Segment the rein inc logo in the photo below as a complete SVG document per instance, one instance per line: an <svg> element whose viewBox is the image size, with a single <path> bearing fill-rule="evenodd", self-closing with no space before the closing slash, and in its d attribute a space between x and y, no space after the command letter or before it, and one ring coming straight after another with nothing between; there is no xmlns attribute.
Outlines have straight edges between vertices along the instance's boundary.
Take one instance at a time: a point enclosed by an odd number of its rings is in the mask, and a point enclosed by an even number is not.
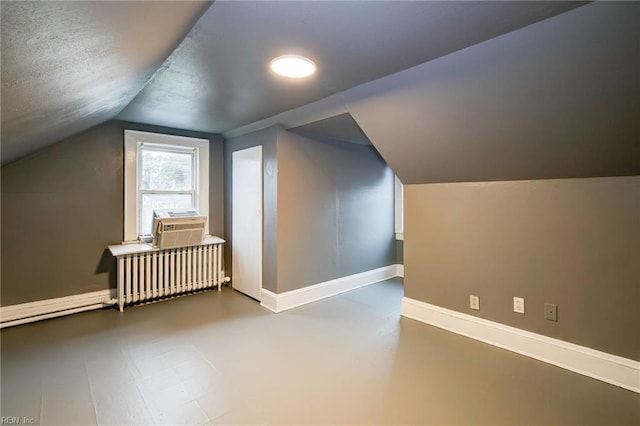
<svg viewBox="0 0 640 426"><path fill-rule="evenodd" d="M0 425L18 425L22 424L29 425L35 425L36 423L35 418L30 417L8 416L2 416L0 419Z"/></svg>

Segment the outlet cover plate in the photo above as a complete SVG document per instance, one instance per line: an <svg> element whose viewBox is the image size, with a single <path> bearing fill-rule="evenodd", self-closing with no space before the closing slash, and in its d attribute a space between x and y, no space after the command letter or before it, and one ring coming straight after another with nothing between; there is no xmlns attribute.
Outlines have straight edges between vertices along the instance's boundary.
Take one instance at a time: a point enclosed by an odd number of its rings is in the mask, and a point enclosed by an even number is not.
<svg viewBox="0 0 640 426"><path fill-rule="evenodd" d="M524 314L525 312L525 303L524 298L518 297L514 297L513 300L513 308L514 312Z"/></svg>
<svg viewBox="0 0 640 426"><path fill-rule="evenodd" d="M545 319L552 321L556 321L557 323L557 305L549 303L545 303L544 307L545 311Z"/></svg>
<svg viewBox="0 0 640 426"><path fill-rule="evenodd" d="M479 296L475 295L470 295L470 300L469 305L470 309L476 310L480 310L480 307Z"/></svg>

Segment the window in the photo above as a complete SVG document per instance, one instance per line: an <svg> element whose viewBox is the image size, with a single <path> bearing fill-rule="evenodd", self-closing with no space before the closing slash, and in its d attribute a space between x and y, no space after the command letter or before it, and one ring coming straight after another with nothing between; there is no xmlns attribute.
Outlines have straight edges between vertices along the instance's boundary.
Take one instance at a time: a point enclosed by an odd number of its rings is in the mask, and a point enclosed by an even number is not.
<svg viewBox="0 0 640 426"><path fill-rule="evenodd" d="M125 130L125 183L124 242L138 241L141 237L151 234L152 220L153 209L184 208L194 208L203 216L208 217L208 188L209 140L199 139L151 133Z"/></svg>
<svg viewBox="0 0 640 426"><path fill-rule="evenodd" d="M403 184L396 175L395 178L395 190L394 194L395 204L395 234L397 240L403 240L404 227L403 214Z"/></svg>

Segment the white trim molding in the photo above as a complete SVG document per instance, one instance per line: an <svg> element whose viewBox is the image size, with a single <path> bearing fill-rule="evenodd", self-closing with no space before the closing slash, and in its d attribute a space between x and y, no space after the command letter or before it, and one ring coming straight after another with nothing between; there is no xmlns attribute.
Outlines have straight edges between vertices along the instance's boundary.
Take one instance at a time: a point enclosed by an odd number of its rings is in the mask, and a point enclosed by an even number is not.
<svg viewBox="0 0 640 426"><path fill-rule="evenodd" d="M394 209L395 235L397 240L403 240L404 226L404 186L396 174L394 177Z"/></svg>
<svg viewBox="0 0 640 426"><path fill-rule="evenodd" d="M260 304L271 312L276 313L280 312L285 309L278 310L278 294L272 292L266 289L262 288L261 291L261 299Z"/></svg>
<svg viewBox="0 0 640 426"><path fill-rule="evenodd" d="M197 162L196 197L195 204L200 215L207 217L205 228L208 235L209 223L209 140L205 139L138 131L125 129L124 134L124 243L138 242L140 229L138 221L138 179L139 151L141 144L146 143L171 146L188 147L196 149L197 153Z"/></svg>
<svg viewBox="0 0 640 426"><path fill-rule="evenodd" d="M277 294L265 289L261 289L261 305L272 312L277 313L345 292L392 278L398 276L398 265L394 264L376 269L343 277L309 286L299 289Z"/></svg>
<svg viewBox="0 0 640 426"><path fill-rule="evenodd" d="M397 277L401 277L404 278L404 264L397 264L396 266L397 270L396 275Z"/></svg>
<svg viewBox="0 0 640 426"><path fill-rule="evenodd" d="M587 376L636 392L640 394L640 362L621 357L571 343L508 326L405 297L402 300L401 315L434 326L499 347Z"/></svg>
<svg viewBox="0 0 640 426"><path fill-rule="evenodd" d="M0 307L0 328L12 326L76 313L111 306L115 304L115 289L110 289L82 294L38 301L14 305Z"/></svg>

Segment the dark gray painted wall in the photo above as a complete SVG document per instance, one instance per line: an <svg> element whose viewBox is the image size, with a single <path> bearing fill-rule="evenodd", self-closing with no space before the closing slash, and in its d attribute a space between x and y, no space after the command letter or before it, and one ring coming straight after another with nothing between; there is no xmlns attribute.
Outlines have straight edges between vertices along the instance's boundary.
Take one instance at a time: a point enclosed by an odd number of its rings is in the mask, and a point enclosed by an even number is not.
<svg viewBox="0 0 640 426"><path fill-rule="evenodd" d="M232 152L256 146L262 146L263 162L263 288L277 292L277 222L278 218L277 191L278 172L277 151L277 136L279 129L276 125L266 129L236 138L226 140L224 144L225 170L225 191L226 197L225 222L226 234L228 242L225 254L225 269L228 276L232 276L231 260L232 224L232 187L233 183L232 174Z"/></svg>
<svg viewBox="0 0 640 426"><path fill-rule="evenodd" d="M373 147L324 139L314 139L281 130L278 135L278 289L279 293L378 268L396 263L394 231L394 175Z"/></svg>
<svg viewBox="0 0 640 426"><path fill-rule="evenodd" d="M408 297L636 360L640 358L640 312L635 305L640 298L638 178L604 178L640 174L640 78L640 3L597 2L346 92L347 109L405 185L404 282ZM556 324L542 318L544 302L559 304L559 320ZM512 312L512 297L525 296L527 313L520 316ZM481 312L468 310L470 293L481 296ZM526 181L522 179L599 177L603 178ZM503 181L491 183L439 184L435 182L472 182Z"/></svg>
<svg viewBox="0 0 640 426"><path fill-rule="evenodd" d="M2 185L2 275L1 302L2 306L102 290L115 286L115 262L106 250L107 245L120 243L123 238L123 150L124 128L209 138L211 161L216 167L210 170L210 196L212 200L211 232L220 235L223 229L222 140L217 136L158 127L111 121L70 138L2 167L1 171Z"/></svg>
<svg viewBox="0 0 640 426"><path fill-rule="evenodd" d="M573 179L476 183L407 185L405 191L405 292L408 297L512 326L640 361L640 311L637 306L640 293L640 177L612 177L608 178ZM558 304L558 323L544 320L542 305L546 302ZM512 309L514 296L525 297L525 315L515 314ZM479 295L481 311L469 310L469 294Z"/></svg>
<svg viewBox="0 0 640 426"><path fill-rule="evenodd" d="M640 174L640 48L640 2L597 2L571 11L348 91L345 95L348 110L404 184L634 175Z"/></svg>
<svg viewBox="0 0 640 426"><path fill-rule="evenodd" d="M396 263L393 212L393 174L373 147L344 142L314 140L288 132L278 125L263 130L225 141L226 235L232 243L232 152L259 145L263 145L263 212L264 216L263 243L263 288L276 293L280 293ZM231 272L231 254L229 249L226 254L226 270Z"/></svg>
<svg viewBox="0 0 640 426"><path fill-rule="evenodd" d="M3 306L106 289L116 284L108 278L114 273L115 263L105 253L106 245L121 242L123 233L123 138L120 125L110 122L68 139L20 160L2 167L2 275L1 302Z"/></svg>

